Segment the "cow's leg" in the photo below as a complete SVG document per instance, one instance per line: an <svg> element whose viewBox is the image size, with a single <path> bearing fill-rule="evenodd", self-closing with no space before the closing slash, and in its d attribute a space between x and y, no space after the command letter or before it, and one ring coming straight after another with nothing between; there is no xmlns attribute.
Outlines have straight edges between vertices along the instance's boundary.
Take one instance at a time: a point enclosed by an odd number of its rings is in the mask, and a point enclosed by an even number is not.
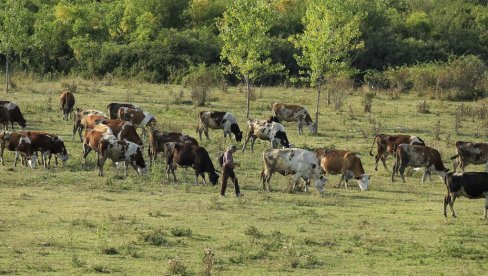
<svg viewBox="0 0 488 276"><path fill-rule="evenodd" d="M198 177L199 173L195 171L195 174L194 185L198 185Z"/></svg>
<svg viewBox="0 0 488 276"><path fill-rule="evenodd" d="M387 154L383 154L380 159L381 159L383 165L386 171L388 171L387 165L386 164L386 160L388 156Z"/></svg>
<svg viewBox="0 0 488 276"><path fill-rule="evenodd" d="M457 157L456 158L453 163L453 172L456 172L457 168L459 164L459 156Z"/></svg>
<svg viewBox="0 0 488 276"><path fill-rule="evenodd" d="M450 201L450 197L449 193L445 196L444 201L444 216L447 217L447 205L448 205Z"/></svg>
<svg viewBox="0 0 488 276"><path fill-rule="evenodd" d="M249 132L245 140L242 148L242 152L244 152L246 148L248 142L251 136L252 135L250 131Z"/></svg>
<svg viewBox="0 0 488 276"><path fill-rule="evenodd" d="M257 137L254 136L250 138L252 139L251 142L251 151L253 154L254 150L254 145Z"/></svg>
<svg viewBox="0 0 488 276"><path fill-rule="evenodd" d="M487 219L488 217L488 195L487 193L485 200L485 206L484 215L484 219Z"/></svg>
<svg viewBox="0 0 488 276"><path fill-rule="evenodd" d="M15 151L14 166L15 168L17 163L19 156L19 152L17 151Z"/></svg>
<svg viewBox="0 0 488 276"><path fill-rule="evenodd" d="M485 165L485 171L488 172L488 159Z"/></svg>
<svg viewBox="0 0 488 276"><path fill-rule="evenodd" d="M405 167L402 163L399 168L399 170L403 183L404 183L406 182L404 176L404 172L406 168L406 165Z"/></svg>
<svg viewBox="0 0 488 276"><path fill-rule="evenodd" d="M84 127L83 125L79 125L81 126L77 126L79 127L77 128L81 143L82 141L83 143L82 132L84 128Z"/></svg>
<svg viewBox="0 0 488 276"><path fill-rule="evenodd" d="M395 163L393 165L391 177L391 182L392 182L396 181L394 179L394 177L398 170L398 163L396 160Z"/></svg>
<svg viewBox="0 0 488 276"><path fill-rule="evenodd" d="M0 150L0 154L1 164L4 165L5 165L4 160L4 155L5 143L6 145L5 141L2 141L1 144Z"/></svg>
<svg viewBox="0 0 488 276"><path fill-rule="evenodd" d="M92 150L91 147L90 147L86 144L84 144L83 147L83 152L84 166L87 167L87 156L91 151Z"/></svg>
<svg viewBox="0 0 488 276"><path fill-rule="evenodd" d="M310 178L305 180L304 178L305 184L305 191L308 192L309 192L309 188L311 180Z"/></svg>
<svg viewBox="0 0 488 276"><path fill-rule="evenodd" d="M209 137L208 131L208 127L204 127L204 133L207 139L210 140Z"/></svg>
<svg viewBox="0 0 488 276"><path fill-rule="evenodd" d="M292 191L295 191L296 185L300 182L301 176L298 175L298 174L294 174L296 175L293 175L293 186Z"/></svg>
<svg viewBox="0 0 488 276"><path fill-rule="evenodd" d="M97 160L97 165L99 169L99 173L98 175L102 177L104 176L103 173L103 167L106 160L106 158L102 156L99 156Z"/></svg>
<svg viewBox="0 0 488 276"><path fill-rule="evenodd" d="M456 218L457 217L454 210L453 205L455 201L456 197L457 196L449 196L449 205L452 213L452 217Z"/></svg>
<svg viewBox="0 0 488 276"><path fill-rule="evenodd" d="M334 187L336 188L340 188L340 187L342 183L345 178L345 174L344 172L341 176L339 183Z"/></svg>
<svg viewBox="0 0 488 276"><path fill-rule="evenodd" d="M298 121L297 124L298 130L300 135L303 134L302 125L300 121Z"/></svg>
<svg viewBox="0 0 488 276"><path fill-rule="evenodd" d="M422 178L422 185L425 181L426 176L429 174L429 169L427 166L427 169L426 167L423 175ZM429 177L430 179L430 176Z"/></svg>
<svg viewBox="0 0 488 276"><path fill-rule="evenodd" d="M202 177L202 185L206 185L207 183L205 178L205 174L203 173L198 174Z"/></svg>

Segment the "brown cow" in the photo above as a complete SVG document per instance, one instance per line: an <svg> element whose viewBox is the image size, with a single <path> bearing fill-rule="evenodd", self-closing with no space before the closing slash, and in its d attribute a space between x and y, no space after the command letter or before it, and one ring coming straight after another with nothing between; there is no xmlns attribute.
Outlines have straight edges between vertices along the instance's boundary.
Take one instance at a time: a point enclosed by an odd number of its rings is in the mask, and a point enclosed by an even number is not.
<svg viewBox="0 0 488 276"><path fill-rule="evenodd" d="M155 160L159 152L164 152L164 145L169 142L178 142L190 144L198 146L198 142L193 138L187 135L177 132L171 132L167 133L160 131L156 129L152 129L149 133L148 140L148 153L150 165Z"/></svg>
<svg viewBox="0 0 488 276"><path fill-rule="evenodd" d="M10 113L6 107L1 105L0 106L0 124L2 125L4 130L8 130L8 126L10 121Z"/></svg>
<svg viewBox="0 0 488 276"><path fill-rule="evenodd" d="M170 142L165 144L165 149L167 165L167 174L168 180L170 171L173 175L175 183L176 182L175 169L176 165L183 168L192 167L195 171L195 185L198 185L198 176L202 177L204 186L206 184L204 172L209 174L209 179L212 185L216 185L219 177L211 160L207 151L203 147L180 143Z"/></svg>
<svg viewBox="0 0 488 276"><path fill-rule="evenodd" d="M83 142L82 133L84 127L82 124L82 122L86 116L90 115L94 115L107 116L102 111L91 109L86 109L76 108L75 111L74 121L73 130L73 134L72 139L74 139L75 134L78 130L79 138L80 136L80 141Z"/></svg>
<svg viewBox="0 0 488 276"><path fill-rule="evenodd" d="M428 175L430 179L431 170L435 172L444 179L448 171L448 170L444 165L439 152L435 149L426 146L422 146L406 144L399 144L396 150L396 159L394 164L391 179L393 183L394 179L394 175L399 171L402 178L403 182L405 182L404 176L404 172L407 166L414 167L414 168L423 167L426 169L422 178L422 183L424 182L427 175Z"/></svg>
<svg viewBox="0 0 488 276"><path fill-rule="evenodd" d="M320 163L320 165L323 171L329 174L335 175L336 174L341 174L341 179L336 188L339 188L343 180L345 183L345 188L348 189L348 180L352 178L356 179L361 190L367 190L370 176L366 174L363 168L360 158L353 153L349 151L344 150L322 149L315 150L315 154Z"/></svg>
<svg viewBox="0 0 488 276"><path fill-rule="evenodd" d="M66 91L60 95L60 108L63 112L63 120L67 121L71 116L75 102L75 98L73 94L73 93Z"/></svg>
<svg viewBox="0 0 488 276"><path fill-rule="evenodd" d="M142 135L144 140L146 136L146 127L150 127L150 128L154 127L156 123L156 119L153 115L148 112L144 111L140 109L134 109L126 107L120 107L117 113L117 118L126 121L130 122L137 128L142 129Z"/></svg>
<svg viewBox="0 0 488 276"><path fill-rule="evenodd" d="M118 115L117 114L120 107L128 107L134 109L140 109L140 108L133 104L125 103L111 103L107 105L107 111L110 117L110 119L117 119L118 117Z"/></svg>
<svg viewBox="0 0 488 276"><path fill-rule="evenodd" d="M117 139L129 141L137 144L143 147L143 142L140 137L137 133L135 128L132 123L117 119L104 119L99 123L107 126L111 129L113 134Z"/></svg>
<svg viewBox="0 0 488 276"><path fill-rule="evenodd" d="M3 155L5 147L10 151L15 151L14 167L16 166L18 159L19 155L20 155L27 160L26 164L33 170L37 161L37 156L32 146L32 143L28 136L24 133L18 133L7 131L0 131L1 149L0 157L2 165L5 165Z"/></svg>
<svg viewBox="0 0 488 276"><path fill-rule="evenodd" d="M27 131L26 134L32 142L33 148L36 152L37 150L41 151L42 163L45 168L50 167L52 155L56 156L55 157L55 165L58 166L58 157L62 162L63 166L65 165L67 160L69 159L69 155L66 149L64 142L62 138L56 135L44 132L38 131Z"/></svg>
<svg viewBox="0 0 488 276"><path fill-rule="evenodd" d="M86 159L88 154L93 150L98 153L99 149L99 144L102 139L111 139L116 140L116 137L106 132L93 130L94 129L87 129L84 136L83 143L83 156L85 168L87 165L87 161Z"/></svg>
<svg viewBox="0 0 488 276"><path fill-rule="evenodd" d="M471 164L479 165L480 164L485 164L485 169L488 173L488 143L475 143L469 142L457 141L455 145L456 145L457 155L450 158L455 160L453 163L453 169L455 173L458 165L460 165L462 172L465 172L465 167Z"/></svg>
<svg viewBox="0 0 488 276"><path fill-rule="evenodd" d="M101 139L98 145L98 158L99 176L103 176L103 167L106 159L110 159L114 162L125 162L124 167L124 174L127 175L127 166L130 164L136 171L139 175L146 174L148 169L143 157L142 148L138 145L134 143L127 141L123 141L115 139Z"/></svg>
<svg viewBox="0 0 488 276"><path fill-rule="evenodd" d="M317 133L317 126L312 120L307 110L303 107L298 105L291 104L277 103L273 103L272 109L274 116L280 121L293 122L297 122L299 134L303 134L303 125L307 125L309 129L312 134Z"/></svg>
<svg viewBox="0 0 488 276"><path fill-rule="evenodd" d="M416 136L404 135L397 135L380 134L376 135L372 146L370 150L370 155L374 156L372 152L374 145L377 145L378 152L375 156L375 166L374 168L376 172L380 158L382 162L385 169L388 170L387 166L385 161L389 154L394 155L395 152L398 146L403 143L413 145L425 146L424 141L420 138Z"/></svg>
<svg viewBox="0 0 488 276"><path fill-rule="evenodd" d="M9 101L1 100L0 101L0 105L4 106L8 109L9 113L9 120L11 124L12 130L14 130L14 122L17 122L22 129L25 129L26 125L26 121L20 109L16 104Z"/></svg>

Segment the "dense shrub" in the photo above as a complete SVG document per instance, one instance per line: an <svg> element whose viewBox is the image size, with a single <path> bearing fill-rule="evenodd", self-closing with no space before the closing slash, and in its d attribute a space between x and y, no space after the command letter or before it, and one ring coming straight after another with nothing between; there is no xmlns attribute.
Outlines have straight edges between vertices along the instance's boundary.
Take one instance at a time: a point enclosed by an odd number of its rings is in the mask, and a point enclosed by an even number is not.
<svg viewBox="0 0 488 276"><path fill-rule="evenodd" d="M198 66L192 66L190 69L188 74L183 78L182 83L183 85L191 90L191 96L193 103L197 106L203 106L205 103L212 88L213 88L217 85L220 78L219 69L215 66L210 67L206 67L205 64L201 64Z"/></svg>

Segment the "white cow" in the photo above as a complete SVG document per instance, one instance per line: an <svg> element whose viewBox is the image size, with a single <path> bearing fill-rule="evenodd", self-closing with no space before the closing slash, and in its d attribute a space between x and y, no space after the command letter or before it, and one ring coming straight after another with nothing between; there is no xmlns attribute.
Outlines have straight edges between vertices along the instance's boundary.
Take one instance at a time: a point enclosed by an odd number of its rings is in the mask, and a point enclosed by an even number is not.
<svg viewBox="0 0 488 276"><path fill-rule="evenodd" d="M289 148L285 149L269 149L264 151L262 155L264 167L261 177L262 176L263 189L266 189L265 182L267 182L267 190L270 191L270 180L273 173L277 172L283 175L293 174L294 184L293 188L294 190L296 185L300 180L300 178L304 179L306 183L305 189L308 193L308 187L310 184L312 178L314 178L314 183L317 190L321 193L323 193L326 182L326 178L322 173L318 160L314 154L306 150L295 148Z"/></svg>
<svg viewBox="0 0 488 276"><path fill-rule="evenodd" d="M202 131L209 140L208 132L208 128L215 129L223 129L224 135L224 139L228 134L231 138L231 133L235 135L236 142L240 142L242 138L242 132L239 127L236 120L235 116L231 113L227 112L215 111L201 111L198 115L199 122L197 128L197 133L198 131L200 142L202 139Z"/></svg>
<svg viewBox="0 0 488 276"><path fill-rule="evenodd" d="M243 146L242 151L244 152L247 145L249 139L251 139L251 152L253 152L254 144L257 139L266 140L270 141L272 148L276 148L280 144L284 147L289 148L290 146L284 127L280 124L272 121L258 120L248 119L247 123L249 128L247 136Z"/></svg>

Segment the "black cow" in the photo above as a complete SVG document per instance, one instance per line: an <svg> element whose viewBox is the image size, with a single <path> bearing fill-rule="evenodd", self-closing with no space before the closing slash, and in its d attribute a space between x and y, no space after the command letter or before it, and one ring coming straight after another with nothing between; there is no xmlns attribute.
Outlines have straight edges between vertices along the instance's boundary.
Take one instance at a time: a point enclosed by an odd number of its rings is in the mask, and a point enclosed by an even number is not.
<svg viewBox="0 0 488 276"><path fill-rule="evenodd" d="M488 213L488 173L482 172L468 172L466 173L448 173L445 179L445 183L447 187L448 192L444 200L444 216L448 217L447 216L447 205L449 204L453 217L456 217L455 210L454 212L453 205L456 198L462 196L466 197L470 199L486 198L485 205L484 218L487 219Z"/></svg>
<svg viewBox="0 0 488 276"><path fill-rule="evenodd" d="M168 180L170 171L173 175L175 183L177 181L174 171L176 165L183 168L192 167L195 171L195 185L198 185L198 176L202 177L204 186L206 184L204 172L209 174L209 179L212 185L216 185L219 177L207 151L202 147L189 144L174 142L165 143L165 152L167 164L167 174Z"/></svg>

